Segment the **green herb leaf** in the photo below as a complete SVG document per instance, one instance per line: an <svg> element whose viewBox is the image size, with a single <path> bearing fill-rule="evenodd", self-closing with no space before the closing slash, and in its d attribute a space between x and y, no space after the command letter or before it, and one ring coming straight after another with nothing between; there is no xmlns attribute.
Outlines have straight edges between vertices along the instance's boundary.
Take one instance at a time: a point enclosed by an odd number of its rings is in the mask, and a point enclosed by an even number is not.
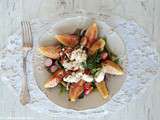
<svg viewBox="0 0 160 120"><path fill-rule="evenodd" d="M63 65L61 64L60 60L57 60L57 64L63 69L64 69Z"/></svg>
<svg viewBox="0 0 160 120"><path fill-rule="evenodd" d="M120 62L120 59L118 58L117 58L113 61L117 64L121 63Z"/></svg>
<svg viewBox="0 0 160 120"><path fill-rule="evenodd" d="M91 70L92 75L96 76L97 74L98 73L99 73L101 68L95 68Z"/></svg>
<svg viewBox="0 0 160 120"><path fill-rule="evenodd" d="M93 89L96 89L95 81L92 81L92 85Z"/></svg>
<svg viewBox="0 0 160 120"><path fill-rule="evenodd" d="M61 94L65 94L67 91L65 87L61 84L59 84L60 89L59 93Z"/></svg>
<svg viewBox="0 0 160 120"><path fill-rule="evenodd" d="M98 50L94 55L89 56L86 61L86 63L83 63L84 67L89 69L93 69L101 66L100 65L99 62L100 64L100 55Z"/></svg>
<svg viewBox="0 0 160 120"><path fill-rule="evenodd" d="M88 68L87 63L85 62L83 62L81 63L84 68Z"/></svg>
<svg viewBox="0 0 160 120"><path fill-rule="evenodd" d="M60 47L62 48L66 47L62 44L60 44Z"/></svg>
<svg viewBox="0 0 160 120"><path fill-rule="evenodd" d="M46 70L51 74L53 74L50 69L50 67L46 67Z"/></svg>
<svg viewBox="0 0 160 120"><path fill-rule="evenodd" d="M85 94L84 96L84 92L83 91L79 97L79 99L80 99L84 98Z"/></svg>
<svg viewBox="0 0 160 120"><path fill-rule="evenodd" d="M89 56L86 61L87 62L82 62L83 67L87 69L90 69L92 74L93 75L94 75L99 71L101 66L100 61L100 54L98 50L94 55Z"/></svg>

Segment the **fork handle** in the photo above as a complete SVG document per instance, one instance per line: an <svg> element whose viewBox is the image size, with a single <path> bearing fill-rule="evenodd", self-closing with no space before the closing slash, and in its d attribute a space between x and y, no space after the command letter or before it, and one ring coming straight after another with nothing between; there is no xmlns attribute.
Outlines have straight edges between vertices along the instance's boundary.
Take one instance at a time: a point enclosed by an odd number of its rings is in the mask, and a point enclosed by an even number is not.
<svg viewBox="0 0 160 120"><path fill-rule="evenodd" d="M29 103L30 99L29 89L28 89L27 74L27 68L26 63L27 65L27 60L28 52L30 51L26 51L26 53L24 57L23 58L23 69L24 77L22 81L22 83L20 95L20 101L22 105L27 105L25 104Z"/></svg>

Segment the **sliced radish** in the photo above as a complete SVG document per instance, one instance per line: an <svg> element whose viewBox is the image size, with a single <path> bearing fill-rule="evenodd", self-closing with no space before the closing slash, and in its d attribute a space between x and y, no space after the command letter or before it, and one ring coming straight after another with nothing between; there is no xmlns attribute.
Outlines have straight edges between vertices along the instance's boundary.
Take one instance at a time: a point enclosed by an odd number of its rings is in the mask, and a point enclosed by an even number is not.
<svg viewBox="0 0 160 120"><path fill-rule="evenodd" d="M49 58L47 58L44 62L44 64L46 67L50 67L53 63L53 60Z"/></svg>
<svg viewBox="0 0 160 120"><path fill-rule="evenodd" d="M100 56L101 60L106 60L108 56L108 53L106 52L102 52Z"/></svg>
<svg viewBox="0 0 160 120"><path fill-rule="evenodd" d="M50 67L50 71L53 73L54 72L58 69L58 66L56 65L54 65Z"/></svg>
<svg viewBox="0 0 160 120"><path fill-rule="evenodd" d="M84 86L84 94L87 95L93 90L92 83L85 83Z"/></svg>
<svg viewBox="0 0 160 120"><path fill-rule="evenodd" d="M86 90L84 90L84 94L87 95L90 93L91 93L91 92L93 89L93 87L90 88Z"/></svg>

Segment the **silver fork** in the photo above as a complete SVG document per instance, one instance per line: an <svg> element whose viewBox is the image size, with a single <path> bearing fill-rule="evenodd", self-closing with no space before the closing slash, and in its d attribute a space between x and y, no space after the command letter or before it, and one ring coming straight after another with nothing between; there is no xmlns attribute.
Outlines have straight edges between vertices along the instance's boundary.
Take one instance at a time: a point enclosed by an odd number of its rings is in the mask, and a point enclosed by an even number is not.
<svg viewBox="0 0 160 120"><path fill-rule="evenodd" d="M30 99L30 96L28 86L27 75L27 71L26 60L29 52L33 47L32 35L30 22L26 21L22 21L21 23L22 31L23 47L24 54L23 61L23 66L24 80L23 78L22 83L20 95L20 101L22 105L24 105L28 103L29 103Z"/></svg>

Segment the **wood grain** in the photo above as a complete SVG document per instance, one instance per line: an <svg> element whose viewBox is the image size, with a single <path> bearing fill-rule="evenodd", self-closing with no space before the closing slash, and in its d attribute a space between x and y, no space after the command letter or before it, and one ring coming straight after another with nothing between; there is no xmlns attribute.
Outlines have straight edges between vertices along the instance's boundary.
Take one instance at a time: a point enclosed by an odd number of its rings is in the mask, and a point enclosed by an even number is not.
<svg viewBox="0 0 160 120"><path fill-rule="evenodd" d="M51 17L58 13L65 11L71 11L75 9L83 9L89 12L102 13L109 14L107 15L115 14L134 20L145 29L148 34L150 35L153 45L160 47L160 41L159 37L160 31L160 9L159 4L160 6L160 0L0 0L0 42L1 40L0 48L2 49L7 42L7 37L13 33L19 26L20 21L23 19L41 18L46 17ZM143 95L139 97L138 101L129 104L124 108L108 118L108 120L159 120L160 116L158 111L160 110L159 105L160 107L160 90L159 83L160 85L160 80L156 80L153 84ZM11 91L7 89L6 85L0 81L0 120L15 119L20 119L29 120L27 119L36 120L53 120L53 118L31 111L27 108L21 106L17 97L15 97Z"/></svg>

